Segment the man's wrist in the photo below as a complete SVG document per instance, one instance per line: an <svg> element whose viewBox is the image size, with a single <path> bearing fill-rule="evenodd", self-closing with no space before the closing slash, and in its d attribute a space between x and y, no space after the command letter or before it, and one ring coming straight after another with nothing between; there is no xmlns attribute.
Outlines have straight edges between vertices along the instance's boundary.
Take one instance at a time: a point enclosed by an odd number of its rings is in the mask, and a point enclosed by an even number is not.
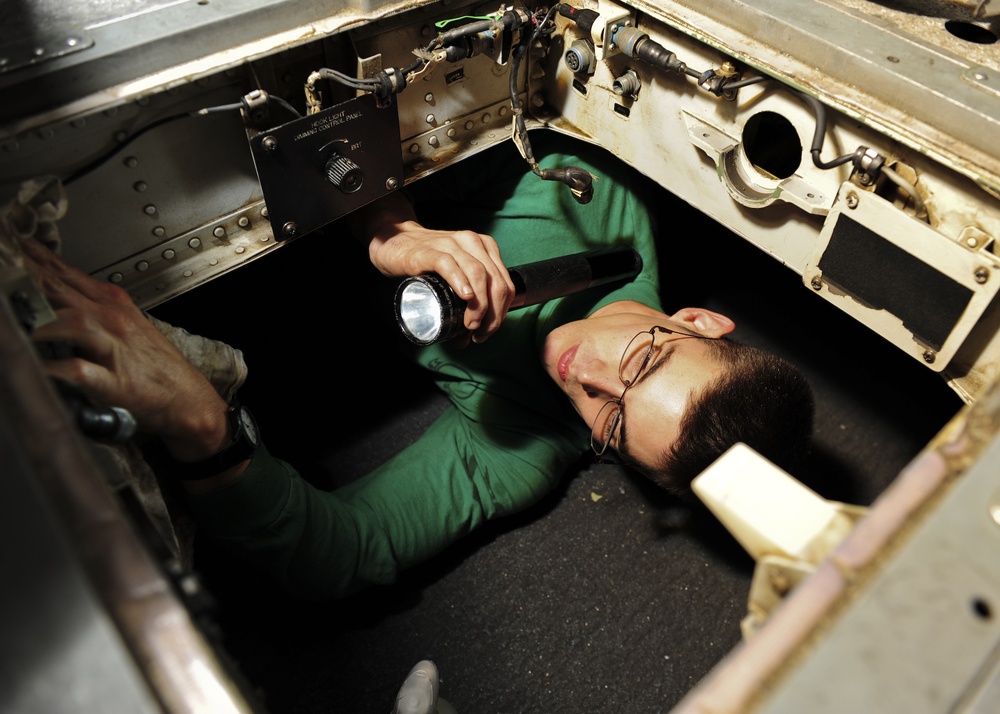
<svg viewBox="0 0 1000 714"><path fill-rule="evenodd" d="M248 409L235 399L227 407L225 415L225 428L223 433L227 435L221 442L214 438L204 442L198 448L193 448L189 445L179 452L166 444L167 451L163 466L170 476L185 481L206 480L230 471L235 467L250 460L260 443L257 425ZM216 444L210 452L206 452L206 444Z"/></svg>
<svg viewBox="0 0 1000 714"><path fill-rule="evenodd" d="M230 404L219 398L209 408L190 410L184 424L176 430L176 436L161 436L161 440L169 457L178 462L196 462L212 456L222 450L232 439L231 424L229 416Z"/></svg>

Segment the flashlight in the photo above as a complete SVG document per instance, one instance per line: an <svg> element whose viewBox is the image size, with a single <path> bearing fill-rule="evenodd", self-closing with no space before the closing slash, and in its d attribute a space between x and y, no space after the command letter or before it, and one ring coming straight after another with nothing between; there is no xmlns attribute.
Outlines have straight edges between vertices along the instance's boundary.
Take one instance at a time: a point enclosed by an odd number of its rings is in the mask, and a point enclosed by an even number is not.
<svg viewBox="0 0 1000 714"><path fill-rule="evenodd" d="M525 307L615 281L634 278L642 270L642 258L632 246L613 246L507 268L516 290L510 309ZM466 302L458 297L445 280L435 273L430 273L405 279L398 287L395 297L395 312L398 325L408 339L417 344L426 345L451 339L466 330L464 323Z"/></svg>

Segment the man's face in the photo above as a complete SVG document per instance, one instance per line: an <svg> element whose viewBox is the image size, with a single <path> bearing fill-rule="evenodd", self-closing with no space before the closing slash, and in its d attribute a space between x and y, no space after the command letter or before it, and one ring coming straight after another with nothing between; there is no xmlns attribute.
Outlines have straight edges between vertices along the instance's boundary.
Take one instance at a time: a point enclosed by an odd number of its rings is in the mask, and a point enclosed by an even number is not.
<svg viewBox="0 0 1000 714"><path fill-rule="evenodd" d="M617 303L596 312L589 318L562 325L547 336L542 356L546 371L567 396L587 425L592 427L599 412L609 400L621 398L625 387L618 375L623 354L632 339L655 325L718 337L732 329L731 321L720 331L714 324L705 329L694 322L673 320L664 314L634 303ZM656 463L679 434L680 423L689 402L722 375L722 368L711 355L709 341L679 334L657 332L655 346L649 365L625 396L621 425L611 436L610 446L627 459L640 465Z"/></svg>

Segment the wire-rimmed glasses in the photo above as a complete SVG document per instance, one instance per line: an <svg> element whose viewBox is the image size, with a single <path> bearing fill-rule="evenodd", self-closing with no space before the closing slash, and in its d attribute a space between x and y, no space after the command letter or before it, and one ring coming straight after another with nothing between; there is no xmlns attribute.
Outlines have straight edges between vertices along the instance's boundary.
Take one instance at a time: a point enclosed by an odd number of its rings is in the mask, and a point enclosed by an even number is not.
<svg viewBox="0 0 1000 714"><path fill-rule="evenodd" d="M598 413L591 430L591 446L596 456L603 457L609 446L612 438L620 426L624 414L623 400L628 391L639 380L650 365L656 345L656 333L674 334L705 339L707 337L678 327L670 328L659 325L655 325L647 331L638 333L626 346L619 365L619 379L625 387L620 397L607 401Z"/></svg>

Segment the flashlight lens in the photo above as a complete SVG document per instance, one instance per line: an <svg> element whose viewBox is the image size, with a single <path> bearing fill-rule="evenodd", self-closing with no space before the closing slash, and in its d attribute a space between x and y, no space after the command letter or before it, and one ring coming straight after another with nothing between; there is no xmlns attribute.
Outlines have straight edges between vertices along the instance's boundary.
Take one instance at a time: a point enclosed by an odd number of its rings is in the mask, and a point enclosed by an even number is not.
<svg viewBox="0 0 1000 714"><path fill-rule="evenodd" d="M414 340L422 344L428 344L436 340L442 329L442 312L440 300L430 286L420 281L413 281L403 287L399 296L398 303L400 325L409 335Z"/></svg>

